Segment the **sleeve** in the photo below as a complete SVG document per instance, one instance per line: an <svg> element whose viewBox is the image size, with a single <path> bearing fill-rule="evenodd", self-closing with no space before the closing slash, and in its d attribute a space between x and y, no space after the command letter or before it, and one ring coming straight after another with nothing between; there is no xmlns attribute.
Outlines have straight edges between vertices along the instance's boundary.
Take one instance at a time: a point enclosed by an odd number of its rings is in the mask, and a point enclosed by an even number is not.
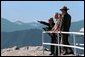
<svg viewBox="0 0 85 57"><path fill-rule="evenodd" d="M69 15L65 15L63 19L62 18L61 30L63 31L64 30L68 31L70 27L71 23L71 16Z"/></svg>
<svg viewBox="0 0 85 57"><path fill-rule="evenodd" d="M42 21L38 21L39 23L49 26L49 23Z"/></svg>
<svg viewBox="0 0 85 57"><path fill-rule="evenodd" d="M64 17L63 17L60 23L60 30L63 31L64 27Z"/></svg>

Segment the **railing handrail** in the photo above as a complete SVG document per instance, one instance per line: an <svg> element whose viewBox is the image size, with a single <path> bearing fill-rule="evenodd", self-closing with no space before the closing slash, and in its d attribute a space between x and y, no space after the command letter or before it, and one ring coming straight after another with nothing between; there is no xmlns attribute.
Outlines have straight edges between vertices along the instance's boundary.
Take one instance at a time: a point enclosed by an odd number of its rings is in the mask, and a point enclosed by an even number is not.
<svg viewBox="0 0 85 57"><path fill-rule="evenodd" d="M45 45L50 45L61 46L68 47L77 48L83 50L85 49L82 47L81 47L70 45L59 44L47 43L42 43Z"/></svg>
<svg viewBox="0 0 85 57"><path fill-rule="evenodd" d="M55 31L43 31L43 33L58 33L69 34L81 35L85 35L84 34L83 32L71 32L59 31L55 32L57 31L53 32Z"/></svg>
<svg viewBox="0 0 85 57"><path fill-rule="evenodd" d="M59 46L71 47L75 49L74 50L75 56L76 54L76 48L83 50L85 49L82 47L76 46L75 41L75 35L80 35L84 36L84 32L71 32L59 31L54 31L56 32L52 31L43 31L42 34L42 43L43 49L44 47L44 45L51 45L58 46L58 52L59 54L57 55L60 55L59 48ZM43 33L57 33L58 35L59 36L59 32L61 34L69 34L73 35L74 46L70 45L67 45L59 44L59 38L58 36L58 44L49 43L45 43L44 40L43 35L44 37ZM43 50L43 55L44 53L44 49Z"/></svg>

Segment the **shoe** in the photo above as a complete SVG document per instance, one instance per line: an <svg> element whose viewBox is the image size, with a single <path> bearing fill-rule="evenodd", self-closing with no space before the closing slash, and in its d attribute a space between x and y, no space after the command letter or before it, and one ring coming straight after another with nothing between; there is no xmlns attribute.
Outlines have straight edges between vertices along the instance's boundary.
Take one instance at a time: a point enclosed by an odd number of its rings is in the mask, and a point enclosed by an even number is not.
<svg viewBox="0 0 85 57"><path fill-rule="evenodd" d="M74 56L74 52L70 52L67 54L73 54Z"/></svg>
<svg viewBox="0 0 85 57"><path fill-rule="evenodd" d="M62 54L64 55L71 54L75 55L74 54L73 52L66 52L64 53Z"/></svg>
<svg viewBox="0 0 85 57"><path fill-rule="evenodd" d="M58 54L53 54L53 56L58 56Z"/></svg>
<svg viewBox="0 0 85 57"><path fill-rule="evenodd" d="M48 54L51 55L53 55L53 53Z"/></svg>

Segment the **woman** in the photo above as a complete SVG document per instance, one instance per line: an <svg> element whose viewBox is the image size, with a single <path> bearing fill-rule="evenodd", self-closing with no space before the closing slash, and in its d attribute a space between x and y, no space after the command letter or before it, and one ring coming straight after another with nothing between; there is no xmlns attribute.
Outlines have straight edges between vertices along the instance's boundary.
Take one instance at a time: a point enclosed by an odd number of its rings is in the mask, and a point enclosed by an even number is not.
<svg viewBox="0 0 85 57"><path fill-rule="evenodd" d="M55 24L53 28L52 27L52 31L55 31L53 32L58 31L60 30L60 28L61 24L60 26L61 23L62 15L58 13L56 13L54 17L55 21Z"/></svg>

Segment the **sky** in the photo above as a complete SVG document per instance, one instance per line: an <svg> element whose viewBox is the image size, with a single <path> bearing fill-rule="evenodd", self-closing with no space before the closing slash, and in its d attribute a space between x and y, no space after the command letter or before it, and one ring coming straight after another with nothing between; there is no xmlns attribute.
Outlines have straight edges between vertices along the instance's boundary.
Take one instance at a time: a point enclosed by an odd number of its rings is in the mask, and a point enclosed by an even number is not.
<svg viewBox="0 0 85 57"><path fill-rule="evenodd" d="M84 20L84 1L1 1L1 17L4 18L5 18L11 21L12 22L21 21L25 23L32 22L36 22L38 20L46 21L50 18L53 17L56 12L62 13L60 12L62 11L58 10L64 6L67 6L69 8L68 12L71 16L72 18L72 22L79 21L80 20Z"/></svg>

